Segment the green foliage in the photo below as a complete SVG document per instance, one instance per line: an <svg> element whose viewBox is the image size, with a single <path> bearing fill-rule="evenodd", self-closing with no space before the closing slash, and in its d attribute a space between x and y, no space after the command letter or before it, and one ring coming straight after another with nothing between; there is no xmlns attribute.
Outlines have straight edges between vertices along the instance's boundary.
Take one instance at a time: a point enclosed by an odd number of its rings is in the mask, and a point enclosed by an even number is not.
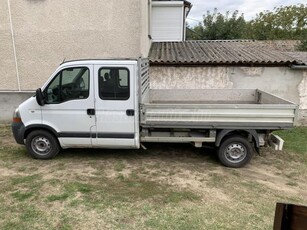
<svg viewBox="0 0 307 230"><path fill-rule="evenodd" d="M197 26L193 27L192 27L188 25L187 24L186 36L187 40L200 40L205 39L203 35L204 28L200 22Z"/></svg>
<svg viewBox="0 0 307 230"><path fill-rule="evenodd" d="M306 19L307 15L307 5L300 4L298 5L283 6L275 8L273 12L267 11L259 13L254 20L250 21L251 28L249 36L252 38L262 40L287 39L303 39L307 37L307 23Z"/></svg>
<svg viewBox="0 0 307 230"><path fill-rule="evenodd" d="M299 51L307 51L307 40L303 40L305 41L302 41L298 48Z"/></svg>
<svg viewBox="0 0 307 230"><path fill-rule="evenodd" d="M306 19L307 15L307 4L299 4L297 5L283 6L275 8L273 11L269 11L261 12L255 16L257 17L250 21L246 21L243 14L239 14L237 10L231 14L229 11L224 14L220 13L216 8L212 14L209 10L204 16L203 22L192 28L188 26L187 37L188 40L202 39L207 40L220 40L243 39L271 40L280 39L288 39L305 40L307 36L307 23ZM306 50L306 42L301 49Z"/></svg>
<svg viewBox="0 0 307 230"><path fill-rule="evenodd" d="M241 28L245 28L246 23L243 15L238 16L238 11L234 11L230 18L229 16L229 12L228 12L224 15L220 13L217 12L217 9L215 9L213 14L210 14L210 12L207 12L207 16L205 17L204 18L204 25L206 29L204 32L204 36L208 37L208 39L213 39L211 40L220 39L235 39L239 37L242 37L243 34L242 34L244 30L239 29Z"/></svg>
<svg viewBox="0 0 307 230"><path fill-rule="evenodd" d="M197 39L220 40L224 40L237 39L243 36L244 32L244 28L246 27L246 22L242 13L240 16L237 10L231 14L228 10L225 15L221 13L215 8L212 14L209 10L204 17L203 26L201 23L193 28L188 28L188 39Z"/></svg>

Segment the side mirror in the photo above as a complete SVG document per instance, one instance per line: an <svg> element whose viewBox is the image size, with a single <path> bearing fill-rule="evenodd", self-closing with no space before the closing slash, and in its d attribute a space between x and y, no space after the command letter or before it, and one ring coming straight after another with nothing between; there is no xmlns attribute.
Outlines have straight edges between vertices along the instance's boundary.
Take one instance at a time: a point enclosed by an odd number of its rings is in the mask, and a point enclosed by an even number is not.
<svg viewBox="0 0 307 230"><path fill-rule="evenodd" d="M37 103L41 106L44 106L45 104L45 99L43 94L41 88L38 88L36 91L36 99Z"/></svg>

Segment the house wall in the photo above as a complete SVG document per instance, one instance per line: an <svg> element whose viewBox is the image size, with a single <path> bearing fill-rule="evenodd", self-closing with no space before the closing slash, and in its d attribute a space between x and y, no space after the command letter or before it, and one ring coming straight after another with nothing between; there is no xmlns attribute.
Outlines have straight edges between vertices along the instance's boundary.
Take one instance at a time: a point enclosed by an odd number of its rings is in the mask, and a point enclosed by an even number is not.
<svg viewBox="0 0 307 230"><path fill-rule="evenodd" d="M300 105L300 111L299 116L301 122L307 124L307 70L294 70L287 67L165 67L151 66L150 71L150 87L154 89L202 89L219 88L223 89L228 88L243 88L250 89L257 88L271 93L294 102Z"/></svg>
<svg viewBox="0 0 307 230"><path fill-rule="evenodd" d="M102 0L93 2L80 0L68 1L54 0L50 1L46 0L30 0L16 1L11 0L7 1L0 1L0 67L1 71L0 84L0 91L8 90L19 91L33 90L41 86L60 63L65 59L99 58L132 57L147 56L150 43L148 36L148 2L143 0L120 0L112 1ZM13 49L12 30L14 34L16 53L16 58L15 60ZM11 12L12 25L10 22L10 17L9 8Z"/></svg>
<svg viewBox="0 0 307 230"><path fill-rule="evenodd" d="M1 71L0 82L0 89L5 89L9 90L14 89L14 90L18 89L18 85L16 76L16 72L12 42L12 37L10 27L10 20L8 12L8 8L7 1L0 1L0 67Z"/></svg>

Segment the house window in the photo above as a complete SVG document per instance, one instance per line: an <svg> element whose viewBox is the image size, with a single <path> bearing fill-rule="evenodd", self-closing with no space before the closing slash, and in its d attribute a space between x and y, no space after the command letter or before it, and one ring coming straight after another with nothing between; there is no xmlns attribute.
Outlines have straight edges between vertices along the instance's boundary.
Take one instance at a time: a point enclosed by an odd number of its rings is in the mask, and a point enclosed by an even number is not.
<svg viewBox="0 0 307 230"><path fill-rule="evenodd" d="M161 42L164 41L183 41L184 27L185 27L184 23L184 2L178 1L152 1L151 28L151 34L153 41Z"/></svg>
<svg viewBox="0 0 307 230"><path fill-rule="evenodd" d="M130 96L130 87L129 70L125 68L121 68L113 67L111 68L101 68L99 71L99 97L104 100L128 100Z"/></svg>

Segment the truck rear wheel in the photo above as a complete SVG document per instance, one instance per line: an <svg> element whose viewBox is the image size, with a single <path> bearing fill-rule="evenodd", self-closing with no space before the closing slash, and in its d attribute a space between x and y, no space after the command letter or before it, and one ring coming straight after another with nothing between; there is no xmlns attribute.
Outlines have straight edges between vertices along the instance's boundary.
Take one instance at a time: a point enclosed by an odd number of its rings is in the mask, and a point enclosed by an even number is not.
<svg viewBox="0 0 307 230"><path fill-rule="evenodd" d="M33 158L40 159L50 159L56 156L60 150L60 147L57 139L50 133L46 131L42 130L37 130L33 131L27 136L26 141L26 147L28 152Z"/></svg>
<svg viewBox="0 0 307 230"><path fill-rule="evenodd" d="M238 168L242 167L249 163L253 155L253 150L251 145L246 138L242 137L243 136L233 135L235 136L230 136L225 138L220 146L218 150L218 156L220 161L223 165L227 167Z"/></svg>

